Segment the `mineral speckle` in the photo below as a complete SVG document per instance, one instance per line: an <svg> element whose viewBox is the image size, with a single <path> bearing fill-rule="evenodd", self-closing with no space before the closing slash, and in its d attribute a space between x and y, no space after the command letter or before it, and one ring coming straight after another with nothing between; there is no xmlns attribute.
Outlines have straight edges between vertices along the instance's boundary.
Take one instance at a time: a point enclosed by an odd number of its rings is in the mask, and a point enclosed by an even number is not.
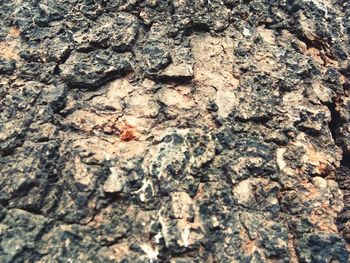
<svg viewBox="0 0 350 263"><path fill-rule="evenodd" d="M154 0L112 1L54 0L36 1L7 0L0 3L0 116L0 262L234 262L349 262L350 236L350 47L350 3L340 0L252 0L248 1L230 0Z"/></svg>

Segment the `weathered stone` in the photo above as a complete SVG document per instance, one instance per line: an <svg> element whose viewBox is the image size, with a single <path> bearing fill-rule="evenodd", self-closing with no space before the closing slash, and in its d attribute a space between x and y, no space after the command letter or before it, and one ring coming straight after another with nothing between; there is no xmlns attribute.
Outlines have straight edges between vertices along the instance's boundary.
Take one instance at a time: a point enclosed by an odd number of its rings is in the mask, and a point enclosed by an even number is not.
<svg viewBox="0 0 350 263"><path fill-rule="evenodd" d="M26 211L18 209L12 209L7 212L5 218L1 221L0 225L1 247L1 253L0 258L2 262L12 262L16 260L23 259L27 256L27 260L37 260L39 257L35 252L37 244L36 242L40 239L47 225L48 221L45 217L40 215L36 215Z"/></svg>
<svg viewBox="0 0 350 263"><path fill-rule="evenodd" d="M73 35L73 38L76 43L79 50L85 50L92 49L97 47L104 48L110 47L117 51L131 50L132 46L136 39L138 31L139 26L137 20L134 16L127 13L118 13L114 16L104 15L98 18L91 28L84 28Z"/></svg>
<svg viewBox="0 0 350 263"><path fill-rule="evenodd" d="M297 249L297 253L300 260L304 262L331 262L332 260L336 260L340 262L348 262L349 258L348 252L346 248L346 245L343 240L336 236L331 235L324 233L313 233L311 234L304 234L300 239L296 240Z"/></svg>
<svg viewBox="0 0 350 263"><path fill-rule="evenodd" d="M107 193L112 193L121 192L123 189L124 181L125 179L123 174L124 172L114 167L111 167L110 170L111 173L108 178L105 182L103 186L103 190Z"/></svg>
<svg viewBox="0 0 350 263"><path fill-rule="evenodd" d="M12 74L15 69L15 61L13 60L7 61L9 60L0 60L0 74Z"/></svg>
<svg viewBox="0 0 350 263"><path fill-rule="evenodd" d="M199 0L95 1L61 0L30 1L8 0L0 3L0 111L0 262L302 262L349 262L350 220L350 91L349 77L350 3L342 0L319 0L277 1Z"/></svg>
<svg viewBox="0 0 350 263"><path fill-rule="evenodd" d="M63 65L60 66L62 77L66 84L72 87L80 87L92 89L100 86L110 80L114 79L123 75L132 70L130 65L131 54L127 53L123 54L116 54L108 50L100 50L98 51L94 51L86 54L77 52L72 54Z"/></svg>

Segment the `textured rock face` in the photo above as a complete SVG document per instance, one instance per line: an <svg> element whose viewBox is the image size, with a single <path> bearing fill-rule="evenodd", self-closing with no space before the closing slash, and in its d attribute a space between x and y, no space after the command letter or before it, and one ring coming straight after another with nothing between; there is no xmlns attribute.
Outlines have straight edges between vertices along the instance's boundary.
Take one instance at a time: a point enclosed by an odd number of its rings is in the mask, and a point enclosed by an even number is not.
<svg viewBox="0 0 350 263"><path fill-rule="evenodd" d="M0 80L0 262L316 262L349 262L350 243L350 61L350 3L340 0L220 0L154 0L114 1L62 0L28 1L0 1Z"/></svg>

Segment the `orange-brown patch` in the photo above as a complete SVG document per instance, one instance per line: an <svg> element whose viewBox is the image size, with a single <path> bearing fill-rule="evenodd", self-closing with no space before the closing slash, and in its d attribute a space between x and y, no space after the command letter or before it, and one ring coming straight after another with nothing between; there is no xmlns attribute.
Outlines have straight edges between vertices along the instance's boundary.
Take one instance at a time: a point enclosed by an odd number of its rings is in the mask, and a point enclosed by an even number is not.
<svg viewBox="0 0 350 263"><path fill-rule="evenodd" d="M138 138L137 132L135 128L135 127L132 126L128 124L126 124L120 128L121 131L119 137L122 141L129 141L134 140Z"/></svg>
<svg viewBox="0 0 350 263"><path fill-rule="evenodd" d="M15 50L17 45L15 41L3 41L5 42L0 42L0 57L7 59L18 59L18 55L16 51Z"/></svg>
<svg viewBox="0 0 350 263"><path fill-rule="evenodd" d="M242 227L240 230L240 236L242 240L242 250L246 252L244 253L251 254L256 250L255 241L250 239L250 238L247 233L245 229Z"/></svg>
<svg viewBox="0 0 350 263"><path fill-rule="evenodd" d="M92 219L88 224L88 225L96 228L98 227L106 221L106 214L113 212L112 211L112 207L110 206L101 211L92 218Z"/></svg>
<svg viewBox="0 0 350 263"><path fill-rule="evenodd" d="M244 243L243 246L243 251L247 252L247 254L251 254L255 251L256 247L254 243L254 241L250 240L246 240L248 241Z"/></svg>
<svg viewBox="0 0 350 263"><path fill-rule="evenodd" d="M20 33L21 33L19 29L16 27L11 27L8 32L8 36L9 35L13 37L19 37Z"/></svg>
<svg viewBox="0 0 350 263"><path fill-rule="evenodd" d="M7 41L1 41L0 44L0 57L7 59L15 59L15 60L19 59L18 53L16 50L18 45L20 44L19 41L18 36L19 38L20 33L19 29L16 27L12 27L8 30L8 34L6 40Z"/></svg>
<svg viewBox="0 0 350 263"><path fill-rule="evenodd" d="M328 162L328 156L325 156L323 152L319 151L316 149L310 144L307 148L306 150L306 154L308 158L308 163L309 163L315 166L315 174L322 175L327 172Z"/></svg>
<svg viewBox="0 0 350 263"><path fill-rule="evenodd" d="M130 253L129 246L128 242L123 242L114 245L110 247L111 249L112 255L111 259L116 260L114 261L118 262L128 255Z"/></svg>
<svg viewBox="0 0 350 263"><path fill-rule="evenodd" d="M290 262L293 263L298 263L299 261L297 257L296 250L294 246L293 238L294 240L294 238L292 234L288 234L288 249L291 257L290 258Z"/></svg>
<svg viewBox="0 0 350 263"><path fill-rule="evenodd" d="M204 198L206 193L205 188L205 184L201 183L200 183L198 187L197 194L194 196L193 200L195 201L200 200Z"/></svg>

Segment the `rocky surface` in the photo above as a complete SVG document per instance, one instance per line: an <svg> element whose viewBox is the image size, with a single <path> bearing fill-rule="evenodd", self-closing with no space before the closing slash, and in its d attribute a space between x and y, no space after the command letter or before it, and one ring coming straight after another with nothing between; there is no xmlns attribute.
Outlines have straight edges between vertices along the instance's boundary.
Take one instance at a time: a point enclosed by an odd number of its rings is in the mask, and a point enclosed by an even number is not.
<svg viewBox="0 0 350 263"><path fill-rule="evenodd" d="M0 0L0 175L0 262L340 262L349 262L350 243L350 3L343 0L97 0Z"/></svg>

